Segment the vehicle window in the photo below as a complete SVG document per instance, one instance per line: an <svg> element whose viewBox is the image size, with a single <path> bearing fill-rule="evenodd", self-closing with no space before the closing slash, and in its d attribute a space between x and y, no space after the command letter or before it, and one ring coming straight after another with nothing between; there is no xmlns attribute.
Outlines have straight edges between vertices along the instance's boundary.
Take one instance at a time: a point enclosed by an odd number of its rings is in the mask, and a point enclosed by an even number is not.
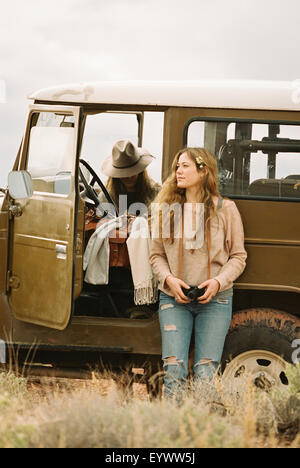
<svg viewBox="0 0 300 468"><path fill-rule="evenodd" d="M85 125L80 157L88 162L105 182L106 178L101 172L101 166L104 159L110 155L113 146L116 141L123 139L129 139L136 145L138 145L138 141L139 123L136 114L132 113L101 112L103 113L91 115L87 115Z"/></svg>
<svg viewBox="0 0 300 468"><path fill-rule="evenodd" d="M28 149L27 156L27 169L30 173L32 178L34 191L36 191L66 195L70 194L72 172L74 155L75 127L73 116L58 114L50 112L44 112L40 113L35 113L32 115Z"/></svg>
<svg viewBox="0 0 300 468"><path fill-rule="evenodd" d="M203 147L214 153L217 157L219 170L219 187L221 194L229 196L241 196L268 199L300 199L300 125L272 122L231 121L227 120L217 121L199 119L187 123L185 131L187 146L194 146Z"/></svg>
<svg viewBox="0 0 300 468"><path fill-rule="evenodd" d="M189 126L188 137L188 146L191 147L203 147L205 146L204 142L205 128L205 123L201 121L194 121L196 122L192 122Z"/></svg>
<svg viewBox="0 0 300 468"><path fill-rule="evenodd" d="M145 148L155 156L155 160L147 168L150 176L159 182L161 175L161 163L163 128L163 113L159 112L144 112L142 126L142 114L133 112L104 112L96 114L91 114L86 116L86 120L81 150L80 157L88 162L100 176L104 183L107 178L101 171L101 166L104 159L111 155L112 147L118 140L127 139L131 140L136 146L141 146Z"/></svg>

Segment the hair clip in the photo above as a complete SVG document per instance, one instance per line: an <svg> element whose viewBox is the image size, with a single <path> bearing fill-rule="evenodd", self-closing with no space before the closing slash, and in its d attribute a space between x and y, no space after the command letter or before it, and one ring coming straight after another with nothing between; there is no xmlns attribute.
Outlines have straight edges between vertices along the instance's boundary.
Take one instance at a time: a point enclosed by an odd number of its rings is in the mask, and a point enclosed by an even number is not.
<svg viewBox="0 0 300 468"><path fill-rule="evenodd" d="M202 168L206 166L206 165L201 156L197 156L199 157L196 157L196 162L199 167L199 168L203 169Z"/></svg>

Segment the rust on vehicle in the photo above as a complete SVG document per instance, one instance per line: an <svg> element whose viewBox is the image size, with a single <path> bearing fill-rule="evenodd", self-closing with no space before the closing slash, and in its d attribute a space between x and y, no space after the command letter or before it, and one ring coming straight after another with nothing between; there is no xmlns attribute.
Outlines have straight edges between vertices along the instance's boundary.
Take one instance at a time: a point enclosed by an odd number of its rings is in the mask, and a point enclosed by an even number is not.
<svg viewBox="0 0 300 468"><path fill-rule="evenodd" d="M263 326L281 331L293 338L300 336L300 318L290 315L282 311L274 309L261 308L257 309L242 310L235 314L234 315L231 324L231 329L240 328L238 327L244 326L250 322L252 322L253 326Z"/></svg>

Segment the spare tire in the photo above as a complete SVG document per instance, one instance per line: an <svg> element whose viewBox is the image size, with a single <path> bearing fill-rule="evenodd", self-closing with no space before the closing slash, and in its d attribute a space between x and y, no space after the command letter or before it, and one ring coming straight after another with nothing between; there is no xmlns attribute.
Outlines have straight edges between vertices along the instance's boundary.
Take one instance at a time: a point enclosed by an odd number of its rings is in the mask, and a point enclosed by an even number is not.
<svg viewBox="0 0 300 468"><path fill-rule="evenodd" d="M257 387L268 390L272 387L287 388L289 382L285 371L286 363L291 363L293 354L295 350L292 345L294 340L300 337L300 319L288 313L274 309L260 308L239 311L234 314L224 347L222 362L222 368L224 380L234 384L245 374L250 375L253 382Z"/></svg>

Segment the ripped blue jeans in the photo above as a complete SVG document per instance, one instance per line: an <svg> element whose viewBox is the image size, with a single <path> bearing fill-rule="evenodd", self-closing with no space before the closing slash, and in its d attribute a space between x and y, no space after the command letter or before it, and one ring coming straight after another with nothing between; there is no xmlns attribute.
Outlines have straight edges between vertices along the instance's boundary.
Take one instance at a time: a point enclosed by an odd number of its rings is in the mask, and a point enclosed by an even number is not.
<svg viewBox="0 0 300 468"><path fill-rule="evenodd" d="M211 380L214 376L219 366L222 356L225 339L230 326L232 315L232 297L223 298L221 294L216 296L208 303L204 304L196 303L183 304L179 303L172 297L160 291L159 317L162 339L162 358L164 362L164 394L166 398L172 398L179 395L185 385L188 374L189 349L193 328L195 333L195 350L193 370L196 379Z"/></svg>

